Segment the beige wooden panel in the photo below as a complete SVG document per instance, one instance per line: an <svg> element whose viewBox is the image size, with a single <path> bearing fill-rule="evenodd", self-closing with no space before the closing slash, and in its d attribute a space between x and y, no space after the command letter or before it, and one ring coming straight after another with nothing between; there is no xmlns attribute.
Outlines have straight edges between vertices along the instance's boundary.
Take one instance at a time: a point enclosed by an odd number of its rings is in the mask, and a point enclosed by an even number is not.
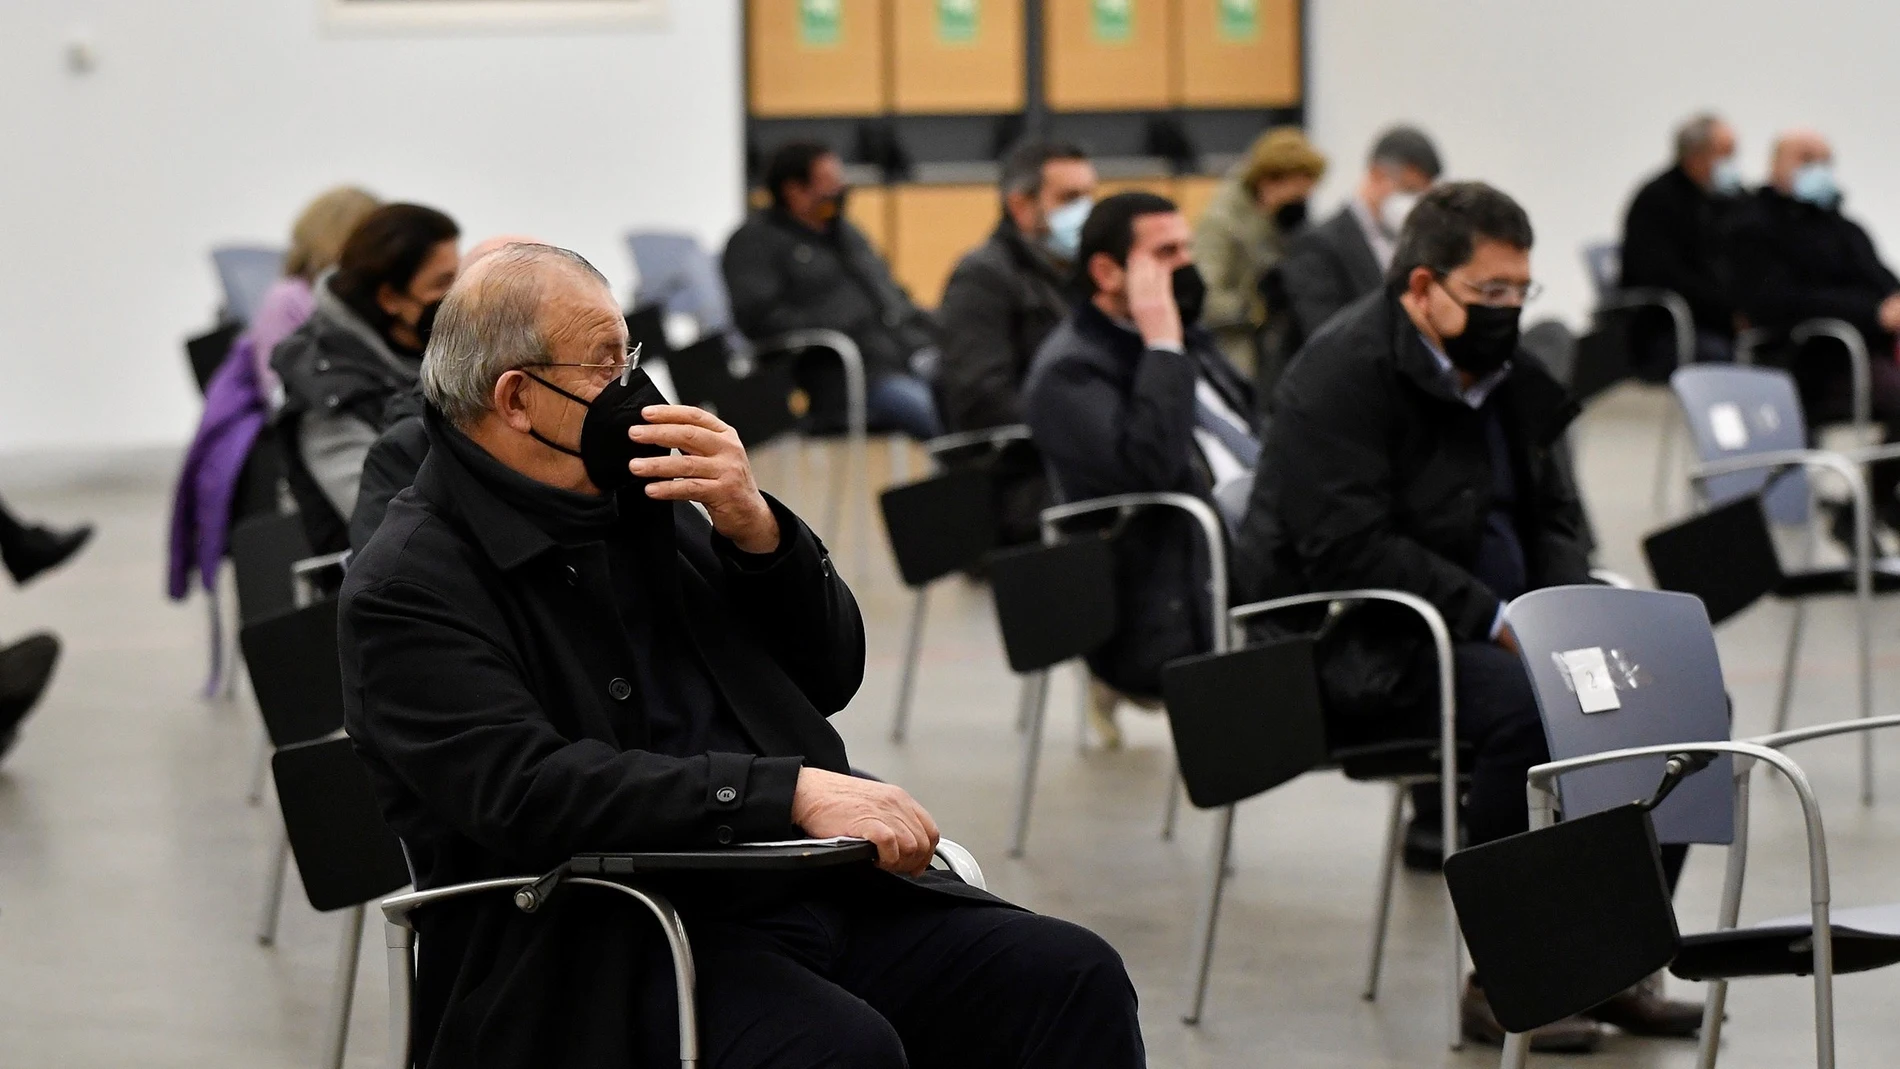
<svg viewBox="0 0 1900 1069"><path fill-rule="evenodd" d="M864 233L874 247L886 257L890 257L891 221L891 199L887 186L853 186L849 194L846 205L846 216L851 223Z"/></svg>
<svg viewBox="0 0 1900 1069"><path fill-rule="evenodd" d="M1006 113L1020 111L1024 105L1024 0L960 0L974 8L975 35L968 40L944 40L940 0L895 0L895 51L893 97L895 109L901 113L926 114Z"/></svg>
<svg viewBox="0 0 1900 1069"><path fill-rule="evenodd" d="M1136 110L1169 107L1170 9L1177 0L1046 0L1044 11L1045 39L1045 90L1049 106L1058 111ZM1125 40L1104 40L1098 33L1098 2L1126 4L1128 32Z"/></svg>
<svg viewBox="0 0 1900 1069"><path fill-rule="evenodd" d="M996 186L985 185L900 185L892 187L893 205L892 228L894 252L891 257L894 275L921 307L934 308L957 261L986 238L1001 214Z"/></svg>
<svg viewBox="0 0 1900 1069"><path fill-rule="evenodd" d="M1181 48L1178 104L1187 107L1286 107L1300 103L1300 29L1298 0L1253 0L1256 12L1250 35L1232 35L1233 22L1223 22L1222 0L1175 0L1178 25L1175 37Z"/></svg>
<svg viewBox="0 0 1900 1069"><path fill-rule="evenodd" d="M1221 185L1222 179L1215 176L1190 175L1178 177L1174 180L1175 191L1174 198L1191 225L1198 225L1200 219Z"/></svg>
<svg viewBox="0 0 1900 1069"><path fill-rule="evenodd" d="M1173 199L1174 195L1174 179L1164 175L1158 175L1149 177L1108 179L1099 181L1096 196L1098 201L1119 193L1134 191L1142 191L1154 193Z"/></svg>
<svg viewBox="0 0 1900 1069"><path fill-rule="evenodd" d="M757 117L871 115L886 111L889 99L885 76L886 4L883 0L831 0L839 5L837 38L832 44L808 44L801 39L799 0L747 0L750 115Z"/></svg>

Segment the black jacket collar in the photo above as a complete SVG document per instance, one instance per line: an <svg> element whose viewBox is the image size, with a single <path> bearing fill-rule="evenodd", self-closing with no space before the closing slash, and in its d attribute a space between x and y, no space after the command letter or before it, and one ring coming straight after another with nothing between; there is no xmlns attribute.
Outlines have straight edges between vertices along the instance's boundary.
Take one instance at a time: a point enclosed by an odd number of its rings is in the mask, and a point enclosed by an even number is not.
<svg viewBox="0 0 1900 1069"><path fill-rule="evenodd" d="M1022 270L1040 277L1059 290L1069 282L1065 275L1043 250L1031 244L1009 217L1004 215L992 233L991 240L999 244L1011 260Z"/></svg>
<svg viewBox="0 0 1900 1069"><path fill-rule="evenodd" d="M1539 360L1520 346L1512 357L1512 370L1493 394L1537 445L1545 445L1556 438L1578 414L1579 408L1562 385L1549 375ZM1388 294L1380 304L1389 322L1388 330L1397 371L1429 396L1446 403L1464 406L1464 402L1396 296Z"/></svg>
<svg viewBox="0 0 1900 1069"><path fill-rule="evenodd" d="M424 415L431 448L415 479L416 494L463 529L501 571L509 571L561 546L559 542L522 512L506 502L491 488L490 480L507 476L527 480L484 453L471 464L462 459L470 450L481 451L481 447L456 431L432 405ZM551 494L569 493L546 487ZM452 446L451 435L461 440Z"/></svg>

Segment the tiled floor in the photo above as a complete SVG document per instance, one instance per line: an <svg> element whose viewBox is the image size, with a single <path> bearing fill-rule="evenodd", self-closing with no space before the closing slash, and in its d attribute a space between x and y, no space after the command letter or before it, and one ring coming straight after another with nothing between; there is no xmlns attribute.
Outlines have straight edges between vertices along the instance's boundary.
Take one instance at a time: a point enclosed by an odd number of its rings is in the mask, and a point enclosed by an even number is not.
<svg viewBox="0 0 1900 1069"><path fill-rule="evenodd" d="M257 947L252 934L276 818L242 798L259 727L249 704L200 698L205 662L205 607L162 600L162 553L172 456L15 460L0 483L7 500L27 515L98 521L99 541L76 565L0 602L0 635L50 625L68 644L56 689L0 772L0 1069L316 1066L340 925L292 896L276 949ZM1196 1030L1179 1023L1187 951L1212 818L1189 812L1174 843L1157 838L1170 752L1159 720L1135 714L1126 751L1078 753L1069 679L1058 679L1029 856L1016 862L1003 855L1017 758L1015 682L1002 661L984 594L955 581L934 589L916 719L907 745L892 746L886 732L908 602L875 541L860 594L871 624L871 673L855 706L839 718L858 764L905 783L986 866L993 888L1028 905L1094 926L1123 951L1142 993L1153 1065L1184 1067L1365 1067L1493 1064L1493 1051L1446 1052L1442 1014L1442 892L1432 879L1408 876L1400 889L1382 999L1370 1005L1358 997L1384 795L1318 774L1244 806L1206 1022ZM1595 408L1579 431L1582 473L1609 567L1642 576L1637 537L1657 522L1650 500L1662 395L1627 391ZM1900 897L1900 746L1881 744L1883 802L1870 811L1855 804L1852 745L1826 742L1801 753L1827 807L1837 901L1854 905ZM1736 986L1724 1066L1790 1066L1812 1061L1811 999L1805 982L1775 979ZM1784 786L1761 781L1744 919L1796 912L1804 907L1804 859L1793 799ZM1766 728L1786 610L1765 606L1725 627L1721 640L1742 733ZM1852 715L1850 615L1844 605L1814 612L1798 698L1797 723ZM1841 1065L1891 1065L1900 1033L1891 1009L1900 993L1900 972L1851 976L1840 983ZM361 972L351 1066L384 1065L384 980L373 938ZM1722 869L1718 850L1695 853L1678 901L1687 929L1712 918ZM1615 1039L1587 1065L1688 1067L1690 1044ZM1875 632L1880 708L1895 709L1900 633L1883 610Z"/></svg>

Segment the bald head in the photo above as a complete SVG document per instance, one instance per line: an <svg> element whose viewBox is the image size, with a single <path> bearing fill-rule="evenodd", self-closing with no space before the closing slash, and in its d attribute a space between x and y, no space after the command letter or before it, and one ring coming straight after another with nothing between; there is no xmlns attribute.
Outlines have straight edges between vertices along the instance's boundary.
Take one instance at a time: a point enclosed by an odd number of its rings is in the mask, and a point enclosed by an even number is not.
<svg viewBox="0 0 1900 1069"><path fill-rule="evenodd" d="M548 244L535 237L521 234L503 234L491 237L477 244L466 253L462 261L462 270L466 271L478 261L495 252L510 245L544 245Z"/></svg>
<svg viewBox="0 0 1900 1069"><path fill-rule="evenodd" d="M467 428L489 411L496 382L511 370L551 361L550 354L582 334L591 336L616 329L624 346L624 325L607 281L586 259L571 251L547 245L509 240L471 262L450 290L439 311L420 377L425 397L459 427Z"/></svg>
<svg viewBox="0 0 1900 1069"><path fill-rule="evenodd" d="M1828 164L1832 163L1832 150L1826 139L1816 131L1805 129L1795 129L1783 133L1775 139L1771 161L1770 184L1783 194L1793 195L1795 176L1802 168L1815 163Z"/></svg>

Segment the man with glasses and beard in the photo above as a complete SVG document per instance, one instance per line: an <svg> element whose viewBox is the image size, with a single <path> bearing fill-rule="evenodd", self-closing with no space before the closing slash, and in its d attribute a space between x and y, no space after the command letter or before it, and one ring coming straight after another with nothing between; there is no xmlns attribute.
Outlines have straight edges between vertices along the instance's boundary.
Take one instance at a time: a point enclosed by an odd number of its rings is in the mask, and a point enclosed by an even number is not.
<svg viewBox="0 0 1900 1069"><path fill-rule="evenodd" d="M1480 843L1527 830L1526 772L1549 756L1531 684L1503 615L1505 603L1535 588L1591 582L1582 504L1552 448L1578 409L1565 392L1518 344L1521 307L1539 291L1530 276L1531 225L1524 210L1506 194L1480 182L1443 185L1424 196L1405 221L1384 289L1349 305L1297 357L1278 386L1253 494L1238 537L1236 581L1248 600L1327 590L1385 588L1414 593L1439 609L1454 639L1458 739L1473 749L1464 811L1472 841ZM1319 651L1329 735L1335 746L1438 736L1432 642L1422 622L1399 607L1368 603L1330 621ZM1634 1034L1688 1036L1700 1027L1701 1007L1667 1000L1653 979L1592 1010L1533 1033L1534 1050L1593 1051L1605 1022ZM1475 979L1464 999L1464 1031L1478 1041L1499 1043L1504 1033ZM1680 847L1664 851L1672 885L1684 857Z"/></svg>

